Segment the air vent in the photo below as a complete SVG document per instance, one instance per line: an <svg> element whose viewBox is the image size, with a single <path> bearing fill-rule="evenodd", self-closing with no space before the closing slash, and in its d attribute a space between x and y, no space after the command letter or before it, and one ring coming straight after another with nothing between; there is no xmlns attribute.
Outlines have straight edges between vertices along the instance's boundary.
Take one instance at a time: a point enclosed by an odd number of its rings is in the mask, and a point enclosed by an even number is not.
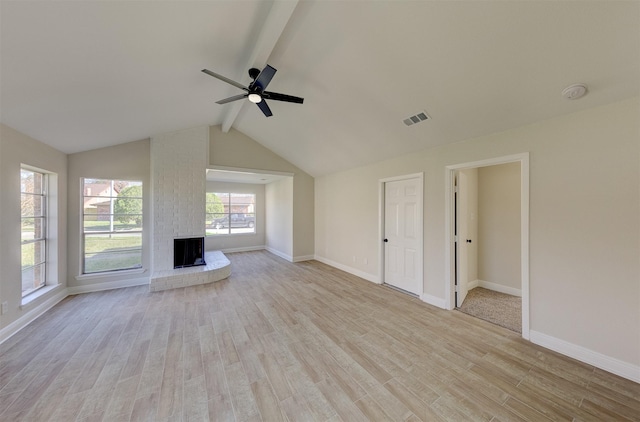
<svg viewBox="0 0 640 422"><path fill-rule="evenodd" d="M404 119L403 121L406 126L410 126L414 124L419 123L423 121L429 120L431 118L425 113L427 112L422 111L422 112Z"/></svg>

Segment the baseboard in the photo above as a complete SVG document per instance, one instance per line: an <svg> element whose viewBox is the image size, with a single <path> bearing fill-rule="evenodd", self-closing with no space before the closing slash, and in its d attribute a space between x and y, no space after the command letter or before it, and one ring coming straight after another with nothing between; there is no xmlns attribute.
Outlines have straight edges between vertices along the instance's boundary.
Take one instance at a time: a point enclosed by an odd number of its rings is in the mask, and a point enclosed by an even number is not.
<svg viewBox="0 0 640 422"><path fill-rule="evenodd" d="M314 255L303 255L301 256L297 256L293 258L293 262L299 262L312 260L316 259Z"/></svg>
<svg viewBox="0 0 640 422"><path fill-rule="evenodd" d="M377 284L381 284L380 278L378 276L362 271L328 259L315 254L314 259L325 264L357 276L366 280Z"/></svg>
<svg viewBox="0 0 640 422"><path fill-rule="evenodd" d="M35 306L18 319L0 330L0 344L1 344L50 309L68 296L68 292L65 287L54 295L41 303Z"/></svg>
<svg viewBox="0 0 640 422"><path fill-rule="evenodd" d="M67 290L68 295L73 295L94 292L128 287L132 287L142 285L149 285L149 277L141 277L138 278L123 280L89 284L77 286L68 287Z"/></svg>
<svg viewBox="0 0 640 422"><path fill-rule="evenodd" d="M426 303L437 307L443 309L447 309L446 306L446 301L445 299L426 294L424 294L420 296L420 300L421 300Z"/></svg>
<svg viewBox="0 0 640 422"><path fill-rule="evenodd" d="M498 292L508 294L514 296L522 297L522 293L521 289L518 289L491 282L483 280L475 280L469 283L469 289L472 289L474 287L479 287ZM475 285L472 288L471 285Z"/></svg>
<svg viewBox="0 0 640 422"><path fill-rule="evenodd" d="M223 253L244 252L252 251L265 250L286 260L290 262L298 262L311 260L315 259L313 255L294 256L289 255L267 246L261 245L263 246L258 246L235 248L223 249L222 251Z"/></svg>
<svg viewBox="0 0 640 422"><path fill-rule="evenodd" d="M257 251L261 250L265 250L267 248L263 245L258 246L240 247L234 248L230 248L222 249L221 252L225 253L244 252Z"/></svg>
<svg viewBox="0 0 640 422"><path fill-rule="evenodd" d="M293 262L293 258L292 256L268 246L264 248L269 252L273 254L290 262Z"/></svg>
<svg viewBox="0 0 640 422"><path fill-rule="evenodd" d="M542 333L530 329L530 336L529 340L533 343L552 350L580 361L635 382L640 383L640 367L602 354L591 350Z"/></svg>

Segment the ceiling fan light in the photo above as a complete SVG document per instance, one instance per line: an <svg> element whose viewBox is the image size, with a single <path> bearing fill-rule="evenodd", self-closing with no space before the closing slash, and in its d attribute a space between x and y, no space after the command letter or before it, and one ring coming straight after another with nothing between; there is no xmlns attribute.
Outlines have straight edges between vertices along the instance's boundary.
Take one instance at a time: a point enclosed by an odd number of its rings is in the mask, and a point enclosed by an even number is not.
<svg viewBox="0 0 640 422"><path fill-rule="evenodd" d="M262 101L262 97L258 94L254 93L252 93L248 95L249 102L250 101L257 104L258 103Z"/></svg>

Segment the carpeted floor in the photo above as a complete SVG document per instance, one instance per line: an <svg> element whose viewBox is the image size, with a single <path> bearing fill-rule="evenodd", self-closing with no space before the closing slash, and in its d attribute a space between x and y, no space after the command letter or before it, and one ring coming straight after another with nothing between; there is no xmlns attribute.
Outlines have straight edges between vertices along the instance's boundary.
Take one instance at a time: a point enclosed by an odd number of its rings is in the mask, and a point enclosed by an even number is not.
<svg viewBox="0 0 640 422"><path fill-rule="evenodd" d="M516 332L521 333L521 297L514 296L478 287L477 287L469 291L461 307L456 309L462 312L506 328Z"/></svg>

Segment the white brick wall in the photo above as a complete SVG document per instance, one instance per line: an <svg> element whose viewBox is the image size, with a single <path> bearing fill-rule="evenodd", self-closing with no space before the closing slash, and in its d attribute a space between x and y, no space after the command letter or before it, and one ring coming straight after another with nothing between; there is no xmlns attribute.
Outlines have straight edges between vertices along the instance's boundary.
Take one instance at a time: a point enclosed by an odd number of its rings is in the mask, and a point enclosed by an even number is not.
<svg viewBox="0 0 640 422"><path fill-rule="evenodd" d="M205 205L206 183L205 173L208 162L209 130L208 126L204 126L151 137L151 164L153 201L152 264L151 291L161 272L173 269L173 242L176 237L203 237L205 233ZM188 280L184 280L184 285L200 284Z"/></svg>

